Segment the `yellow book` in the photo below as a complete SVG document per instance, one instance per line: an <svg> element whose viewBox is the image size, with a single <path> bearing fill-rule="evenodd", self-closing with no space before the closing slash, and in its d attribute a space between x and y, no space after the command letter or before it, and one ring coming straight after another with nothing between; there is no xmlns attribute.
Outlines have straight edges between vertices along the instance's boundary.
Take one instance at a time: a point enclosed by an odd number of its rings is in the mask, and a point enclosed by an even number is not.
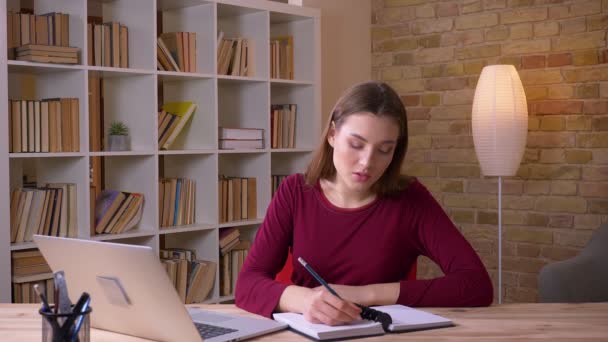
<svg viewBox="0 0 608 342"><path fill-rule="evenodd" d="M174 142L177 137L181 132L190 119L193 115L198 106L192 102L172 102L164 104L162 110L175 115L179 117L179 121L177 125L173 130L170 135L166 142L160 147L163 149L168 149Z"/></svg>

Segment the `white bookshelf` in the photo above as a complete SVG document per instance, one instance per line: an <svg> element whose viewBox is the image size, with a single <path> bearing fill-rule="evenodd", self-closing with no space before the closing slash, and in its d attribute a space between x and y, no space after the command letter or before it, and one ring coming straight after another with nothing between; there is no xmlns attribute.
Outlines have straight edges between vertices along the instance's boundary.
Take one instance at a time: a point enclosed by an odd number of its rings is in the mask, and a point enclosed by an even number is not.
<svg viewBox="0 0 608 342"><path fill-rule="evenodd" d="M22 187L22 174L35 174L37 182L58 182L75 183L77 187L77 208L78 238L149 246L158 251L162 238L166 247L193 248L199 258L216 261L216 285L206 303L234 300L233 296L219 296L219 230L228 227L238 227L243 238L253 240L271 199L271 175L302 172L319 137L321 123L320 72L320 10L260 0L0 0L0 51L6 51L7 15L8 10L16 12L32 3L35 14L61 12L70 14L70 46L81 47L80 64L70 65L36 63L8 60L6 53L0 53L0 121L0 188L3 194L0 198L0 302L11 302L11 251L36 248L32 242L10 244L10 189ZM8 132L8 99L41 99L53 97L75 97L79 99L80 151L64 153L9 153ZM142 220L135 229L119 235L93 235L90 225L89 162L91 157L104 157L105 188L144 193L145 200ZM128 27L129 68L87 66L87 16L103 17L103 21L118 21ZM104 138L108 124L114 119L124 121L130 129L131 150L123 152L93 151L89 148L89 77L103 77L104 109ZM162 172L165 177L184 177L196 180L196 211L194 224L160 229L159 225L158 182ZM180 31L196 32L197 73L156 71L157 12L162 12L163 32ZM255 177L257 181L257 218L220 224L218 214L218 178L220 174L236 177ZM164 102L190 100L199 106L191 122L168 152L157 149L157 108L158 84L162 84ZM245 37L254 42L254 75L250 77L217 75L217 33L220 29L228 37ZM270 149L270 105L279 103L297 103L296 143L294 149ZM218 150L218 126L251 127L264 129L265 148L257 150ZM268 45L272 36L294 36L294 80L270 79L270 59ZM159 169L162 158L164 169Z"/></svg>

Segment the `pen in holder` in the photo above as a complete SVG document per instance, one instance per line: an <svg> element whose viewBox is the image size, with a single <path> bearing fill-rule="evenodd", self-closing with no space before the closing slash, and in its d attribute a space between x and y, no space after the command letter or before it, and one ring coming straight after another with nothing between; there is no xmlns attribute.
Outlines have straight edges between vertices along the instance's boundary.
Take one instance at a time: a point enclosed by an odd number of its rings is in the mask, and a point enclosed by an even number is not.
<svg viewBox="0 0 608 342"><path fill-rule="evenodd" d="M90 315L92 308L87 306L81 310L74 310L77 305L72 305L70 313L56 313L53 306L42 307L39 312L42 316L42 342L90 342Z"/></svg>

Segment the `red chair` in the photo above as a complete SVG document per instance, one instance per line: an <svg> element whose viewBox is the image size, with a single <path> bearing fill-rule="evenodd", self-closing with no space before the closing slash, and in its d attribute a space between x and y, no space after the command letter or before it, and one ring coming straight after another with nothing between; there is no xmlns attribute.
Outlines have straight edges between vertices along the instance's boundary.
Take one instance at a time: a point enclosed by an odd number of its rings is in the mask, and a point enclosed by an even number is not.
<svg viewBox="0 0 608 342"><path fill-rule="evenodd" d="M291 279L291 275L293 271L292 260L292 256L291 252L288 254L286 262L282 270L276 275L275 280L284 283L292 285ZM416 275L417 265L418 264L414 263L407 276L406 280L416 280Z"/></svg>

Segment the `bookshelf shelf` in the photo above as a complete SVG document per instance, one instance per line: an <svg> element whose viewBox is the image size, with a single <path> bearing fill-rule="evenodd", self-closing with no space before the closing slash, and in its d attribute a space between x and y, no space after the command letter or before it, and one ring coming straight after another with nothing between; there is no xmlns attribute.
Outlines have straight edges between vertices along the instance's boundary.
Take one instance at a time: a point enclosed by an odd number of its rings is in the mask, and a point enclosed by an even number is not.
<svg viewBox="0 0 608 342"><path fill-rule="evenodd" d="M12 251L22 250L27 249L36 248L36 245L32 242L25 242L21 243L15 243L11 244L10 249Z"/></svg>
<svg viewBox="0 0 608 342"><path fill-rule="evenodd" d="M215 284L205 303L216 303L235 300L233 295L220 296L220 259L219 234L222 229L238 227L241 238L253 242L271 199L271 175L303 171L320 133L321 104L320 91L320 14L319 10L263 0L9 0L0 2L0 35L7 37L7 11L32 10L36 15L54 12L69 13L69 46L80 48L78 64L69 65L7 60L7 55L0 55L0 108L8 108L8 100L40 100L54 98L78 98L80 152L9 153L9 139L0 139L0 187L5 193L0 199L0 302L11 302L11 252L36 248L33 242L11 243L10 191L34 184L67 183L75 185L76 238L148 246L157 251L172 247L193 249L197 258L216 262ZM131 230L120 234L96 234L90 217L94 214L95 194L104 189L143 193L144 199L142 220ZM128 28L128 68L89 65L87 19L118 22ZM194 224L160 227L160 180L164 178L182 178L195 180ZM219 182L220 176L256 179L256 218L220 223ZM196 33L196 72L157 71L156 34L180 31ZM252 76L219 75L217 71L218 35L222 31L225 38L245 38L253 44ZM199 107L168 151L158 149L158 112L162 104L174 101L192 101ZM271 104L297 104L295 148L270 149ZM294 36L294 80L270 78L269 40L278 34ZM218 149L218 127L263 129L264 148L231 150ZM106 145L108 128L113 121L122 121L129 127L130 149L126 151L108 151ZM8 115L5 109L0 118L0 136L9 137ZM7 51L7 39L0 39L0 51ZM93 186L96 178L100 188ZM91 94L101 94L97 99Z"/></svg>
<svg viewBox="0 0 608 342"><path fill-rule="evenodd" d="M84 68L90 71L90 75L103 78L120 77L127 77L145 75L153 75L156 73L152 70L128 68L102 67L98 66L88 66Z"/></svg>
<svg viewBox="0 0 608 342"><path fill-rule="evenodd" d="M218 154L253 154L266 153L268 149L233 149L235 150L229 149L220 149L219 151L218 149Z"/></svg>
<svg viewBox="0 0 608 342"><path fill-rule="evenodd" d="M217 153L217 150L213 149L192 149L190 150L164 150L158 151L159 156L160 155L204 155L213 154Z"/></svg>
<svg viewBox="0 0 608 342"><path fill-rule="evenodd" d="M87 67L80 65L54 64L46 63L40 63L23 61L11 60L7 60L8 67L8 71L16 73L38 73L36 74L45 73L58 72L66 70L85 70Z"/></svg>
<svg viewBox="0 0 608 342"><path fill-rule="evenodd" d="M308 153L313 151L313 149L307 148L285 148L281 149L271 149L271 152L274 153Z"/></svg>
<svg viewBox="0 0 608 342"><path fill-rule="evenodd" d="M194 79L214 79L214 74L194 73L180 72L170 71L158 71L157 73L159 81L184 81Z"/></svg>
<svg viewBox="0 0 608 342"><path fill-rule="evenodd" d="M93 236L92 235L91 240L102 241L112 241L126 239L145 237L153 237L157 234L154 232L126 232L128 233L118 234L105 234Z"/></svg>
<svg viewBox="0 0 608 342"><path fill-rule="evenodd" d="M267 80L266 78L258 77L233 76L230 75L217 75L217 77L220 83L226 84L242 82L266 82Z"/></svg>
<svg viewBox="0 0 608 342"><path fill-rule="evenodd" d="M109 151L105 152L101 151L97 152L89 152L89 156L107 157L136 156L152 156L156 154L156 152L152 150L136 150L134 151Z"/></svg>
<svg viewBox="0 0 608 342"><path fill-rule="evenodd" d="M271 82L273 86L290 85L314 85L314 82L310 81L302 80L289 80L283 79L271 78L270 81Z"/></svg>
<svg viewBox="0 0 608 342"><path fill-rule="evenodd" d="M187 232L197 231L212 230L217 228L217 225L213 224L195 224L191 225L176 226L168 227L164 227L160 229L159 234L162 235L178 233Z"/></svg>
<svg viewBox="0 0 608 342"><path fill-rule="evenodd" d="M83 157L87 155L85 153L77 152L50 153L43 153L33 152L31 153L10 153L8 157L12 159L29 158L52 158L73 157Z"/></svg>
<svg viewBox="0 0 608 342"><path fill-rule="evenodd" d="M261 224L263 220L261 219L255 219L253 220L249 220L233 221L225 223L219 224L219 228L236 227L255 225Z"/></svg>

